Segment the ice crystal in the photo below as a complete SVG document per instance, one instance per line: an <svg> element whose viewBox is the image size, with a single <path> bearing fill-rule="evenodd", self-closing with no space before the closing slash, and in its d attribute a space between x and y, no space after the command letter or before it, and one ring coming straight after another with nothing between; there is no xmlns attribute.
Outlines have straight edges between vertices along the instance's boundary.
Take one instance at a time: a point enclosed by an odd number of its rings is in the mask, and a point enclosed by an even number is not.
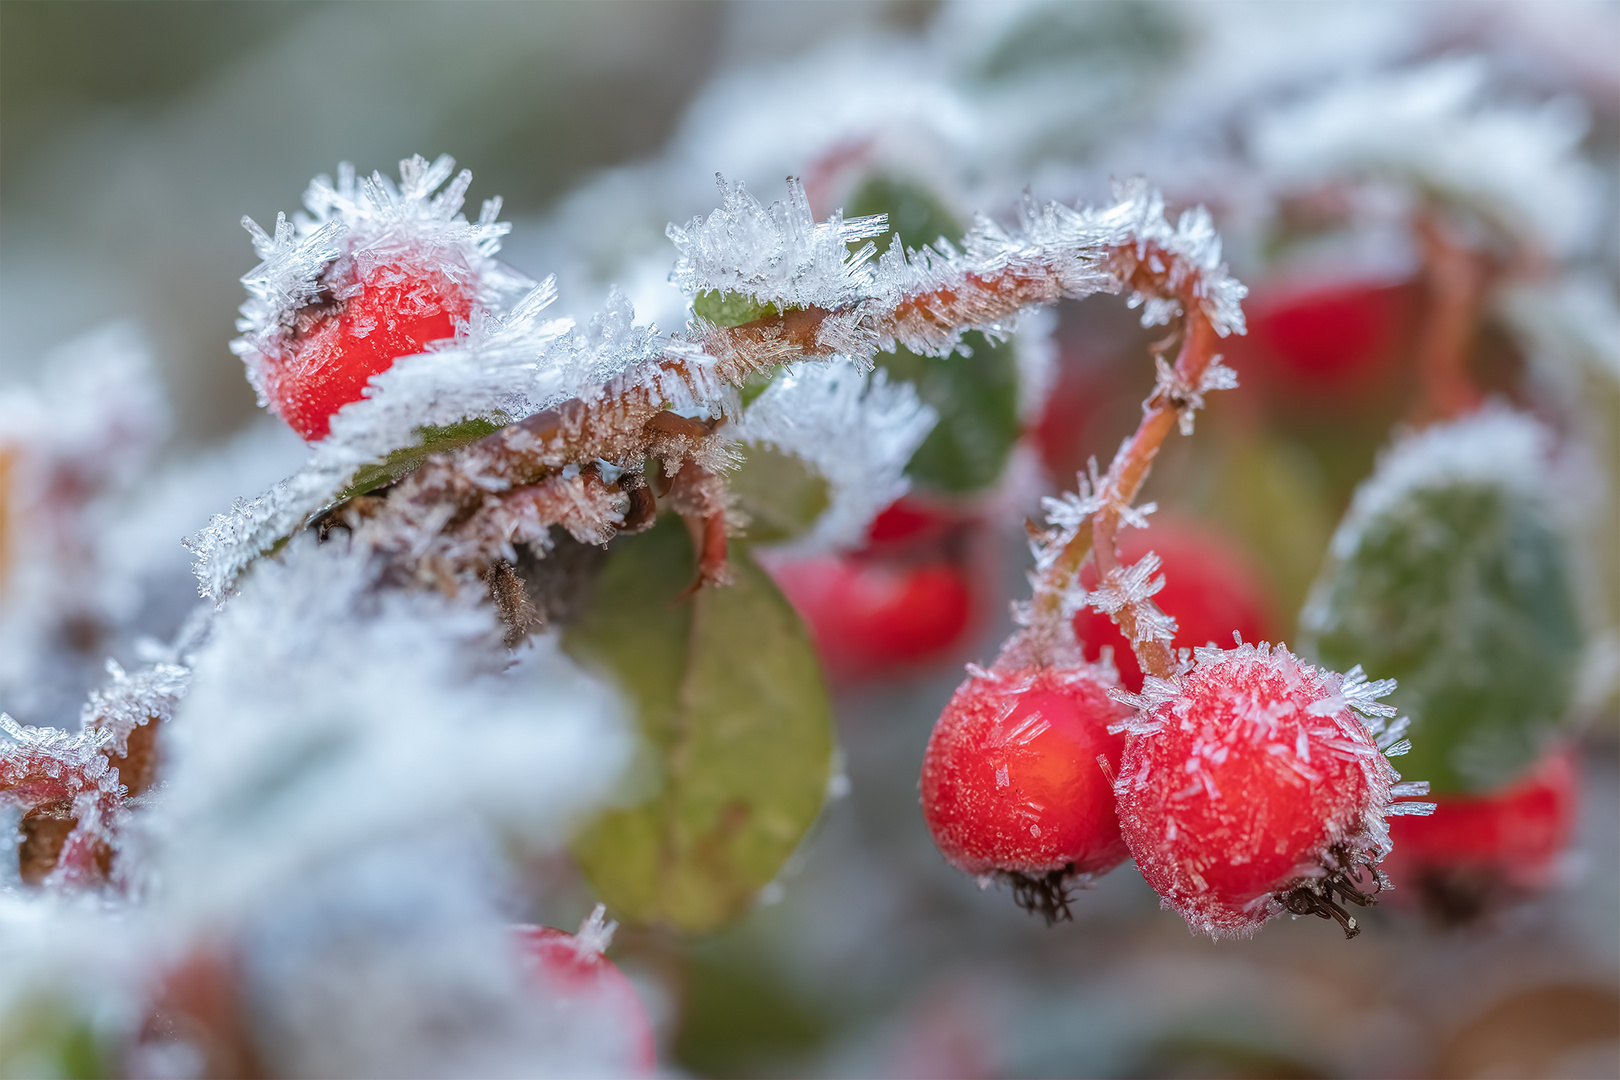
<svg viewBox="0 0 1620 1080"><path fill-rule="evenodd" d="M726 432L739 440L769 446L802 459L830 484L830 503L796 549L846 548L859 544L873 518L910 488L903 469L936 422L935 411L920 401L910 384L890 384L881 370L864 375L847 364L790 364L745 411L740 422Z"/></svg>
<svg viewBox="0 0 1620 1080"><path fill-rule="evenodd" d="M1506 230L1562 255L1589 245L1600 201L1601 182L1594 168L1578 156L1587 121L1578 103L1558 99L1537 106L1490 101L1486 93L1491 72L1484 58L1458 56L1403 70L1367 73L1345 78L1313 97L1276 110L1253 125L1252 142L1259 161L1289 184L1315 184L1354 174L1396 181L1474 206Z"/></svg>
<svg viewBox="0 0 1620 1080"><path fill-rule="evenodd" d="M704 291L732 292L789 307L840 307L865 294L871 280L875 245L868 243L851 254L848 243L881 235L888 230L884 214L844 220L837 212L826 222L815 222L802 182L790 178L787 201L764 206L740 183L729 184L718 176L723 204L706 218L693 218L684 228L670 223L666 233L681 255L671 275L671 282L689 297Z"/></svg>
<svg viewBox="0 0 1620 1080"><path fill-rule="evenodd" d="M551 641L506 673L487 672L490 643L500 638L491 612L468 599L447 601L436 594L376 590L379 566L366 548L333 537L320 546L307 534L292 541L283 559L260 564L216 621L211 639L196 655L196 681L172 724L170 781L160 833L167 881L200 904L230 906L320 860L338 858L375 837L411 834L467 814L544 843L557 843L571 817L600 798L628 757L629 745L614 698L564 660ZM277 687L269 698L255 688Z"/></svg>

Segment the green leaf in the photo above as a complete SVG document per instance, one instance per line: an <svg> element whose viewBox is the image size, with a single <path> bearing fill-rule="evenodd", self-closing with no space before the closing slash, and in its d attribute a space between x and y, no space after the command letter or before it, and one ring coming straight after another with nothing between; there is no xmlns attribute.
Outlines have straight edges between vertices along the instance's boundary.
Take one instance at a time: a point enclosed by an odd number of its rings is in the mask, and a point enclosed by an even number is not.
<svg viewBox="0 0 1620 1080"><path fill-rule="evenodd" d="M652 759L653 789L638 805L606 811L577 838L574 851L594 888L620 919L696 932L712 930L746 912L756 892L774 877L819 814L830 772L833 741L830 703L806 630L787 602L744 550L733 550L734 585L703 590L685 601L677 599L694 574L694 552L683 522L668 516L646 533L616 540L588 611L565 634L564 645L573 656L613 677L635 705L640 733Z"/></svg>
<svg viewBox="0 0 1620 1080"><path fill-rule="evenodd" d="M1387 701L1412 717L1413 752L1395 763L1406 778L1429 781L1436 792L1482 792L1507 782L1534 761L1551 730L1563 720L1573 695L1582 640L1567 551L1539 506L1496 485L1459 483L1413 490L1363 529L1349 555L1327 567L1302 620L1309 636L1301 643L1305 652L1342 671L1359 662L1372 678L1396 678L1400 687Z"/></svg>
<svg viewBox="0 0 1620 1080"><path fill-rule="evenodd" d="M994 484L1001 474L1022 429L1018 415L1018 371L1012 343L992 344L977 331L969 331L963 339L972 356L960 351L943 358L925 357L899 346L894 354L879 352L875 362L889 373L890 380L912 382L922 400L939 413L939 421L910 460L906 470L919 487L952 494L974 492Z"/></svg>
<svg viewBox="0 0 1620 1080"><path fill-rule="evenodd" d="M1018 416L1018 373L1015 349L1010 342L992 343L979 332L970 332L962 339L965 348L944 358L925 357L901 347L893 354L879 352L875 359L893 381L912 382L922 400L937 410L940 420L910 461L907 472L920 487L954 495L990 487L1000 476L1022 428ZM849 216L888 213L891 235L877 241L880 250L886 250L896 234L911 247L935 243L941 236L955 243L965 232L960 222L936 196L918 184L878 174L868 180L854 193L848 208Z"/></svg>
<svg viewBox="0 0 1620 1080"><path fill-rule="evenodd" d="M846 209L846 217L888 214L889 234L876 238L875 243L879 253L887 251L896 235L912 249L934 244L942 237L954 244L960 240L965 231L962 223L940 199L920 184L878 173L866 180L853 194ZM853 242L851 246L859 246L860 242Z"/></svg>
<svg viewBox="0 0 1620 1080"><path fill-rule="evenodd" d="M427 426L418 429L419 443L394 450L381 462L362 467L355 475L350 484L337 498L342 501L365 494L397 479L420 467L430 455L452 451L490 434L509 423L506 418L470 418L445 426Z"/></svg>
<svg viewBox="0 0 1620 1080"><path fill-rule="evenodd" d="M697 294L693 302L695 314L720 327L735 327L769 316L783 314L783 308L775 302L758 300L751 295L728 291L707 290Z"/></svg>
<svg viewBox="0 0 1620 1080"><path fill-rule="evenodd" d="M739 508L748 515L747 539L755 543L776 543L792 539L806 532L829 505L828 483L799 459L762 446L748 447L743 463L730 475L728 485L738 500Z"/></svg>
<svg viewBox="0 0 1620 1080"><path fill-rule="evenodd" d="M81 1080L116 1075L114 1052L109 1040L98 1032L87 1007L54 993L27 996L12 1004L0 1021L0 1076L71 1078Z"/></svg>

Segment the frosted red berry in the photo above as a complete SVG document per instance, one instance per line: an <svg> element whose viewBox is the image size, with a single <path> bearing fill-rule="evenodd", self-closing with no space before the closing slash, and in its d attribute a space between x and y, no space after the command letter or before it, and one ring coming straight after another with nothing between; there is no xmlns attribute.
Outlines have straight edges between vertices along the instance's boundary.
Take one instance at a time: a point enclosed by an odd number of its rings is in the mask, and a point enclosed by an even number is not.
<svg viewBox="0 0 1620 1080"><path fill-rule="evenodd" d="M1126 852L1115 811L1110 771L1118 765L1124 737L1107 730L1130 713L1107 695L1111 686L1090 669L1033 668L1009 672L974 672L955 692L936 724L925 753L921 777L922 808L937 847L952 865L971 875L1001 874L1024 886L1020 902L1035 901L1051 919L1057 912L1038 903L1052 898L1049 886L1073 877L1102 875L1124 860Z"/></svg>
<svg viewBox="0 0 1620 1080"><path fill-rule="evenodd" d="M307 441L326 437L333 413L361 398L371 377L389 369L399 358L423 352L430 343L455 336L455 322L468 319L473 301L466 285L437 270L401 262L375 266L350 285L327 283L331 300L301 309L279 347L265 356L260 372L263 392L274 410ZM342 280L340 269L328 274Z"/></svg>
<svg viewBox="0 0 1620 1080"><path fill-rule="evenodd" d="M1248 934L1279 913L1332 915L1353 935L1356 925L1337 901L1367 902L1356 882L1361 868L1375 869L1389 848L1386 814L1416 811L1413 805L1391 809L1394 796L1423 791L1424 785L1402 785L1357 708L1383 713L1370 697L1389 688L1313 667L1279 647L1243 645L1230 650L1198 649L1196 666L1172 681L1149 683L1129 734L1116 785L1123 837L1147 882L1196 929L1218 937Z"/></svg>
<svg viewBox="0 0 1620 1080"><path fill-rule="evenodd" d="M834 683L848 684L952 658L978 623L981 603L971 575L970 543L965 541L973 523L957 521L922 505L903 500L877 517L865 547L853 553L776 561L768 566L773 578L808 626L825 670Z"/></svg>
<svg viewBox="0 0 1620 1080"><path fill-rule="evenodd" d="M1559 864L1573 837L1579 805L1579 774L1571 751L1561 748L1546 755L1529 772L1497 792L1482 794L1444 794L1433 797L1437 807L1431 816L1392 820L1390 830L1394 848L1383 866L1398 887L1397 898L1418 905L1442 923L1468 922L1503 902L1544 888L1556 878Z"/></svg>
<svg viewBox="0 0 1620 1080"><path fill-rule="evenodd" d="M1211 530L1193 524L1155 520L1152 530L1126 529L1119 537L1120 558L1124 563L1134 563L1152 550L1162 561L1166 585L1153 597L1160 609L1177 621L1176 642L1187 646L1231 643L1235 632L1248 641L1270 640L1275 621L1273 600L1263 575L1244 551ZM1111 647L1121 685L1134 693L1141 690L1143 675L1132 647L1110 617L1087 607L1074 615L1074 632L1088 659L1099 660L1102 647ZM1095 588L1096 570L1089 561L1082 573L1082 586Z"/></svg>
<svg viewBox="0 0 1620 1080"><path fill-rule="evenodd" d="M601 952L602 941L594 939L589 929L601 926L599 913L576 935L549 927L524 925L511 928L522 950L522 957L540 989L555 1002L569 1009L578 1023L600 1029L605 1044L621 1049L620 1062L628 1075L650 1075L656 1068L656 1044L646 1010L630 980Z"/></svg>

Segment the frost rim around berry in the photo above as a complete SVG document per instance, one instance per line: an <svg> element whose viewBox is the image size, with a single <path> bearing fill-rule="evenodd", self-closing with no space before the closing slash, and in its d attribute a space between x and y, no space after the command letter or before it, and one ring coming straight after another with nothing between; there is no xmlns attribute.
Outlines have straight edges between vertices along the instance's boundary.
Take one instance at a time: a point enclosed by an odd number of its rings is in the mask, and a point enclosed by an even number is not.
<svg viewBox="0 0 1620 1080"><path fill-rule="evenodd" d="M1349 822L1331 823L1327 834L1279 887L1239 908L1201 896L1163 897L1163 904L1180 912L1193 930L1217 938L1250 936L1273 916L1289 912L1287 894L1303 889L1330 903L1339 878L1352 883L1363 869L1370 873L1378 889L1393 887L1378 867L1392 849L1387 818L1394 816L1433 814L1436 803L1412 800L1428 793L1428 781L1404 781L1389 759L1408 753L1412 745L1406 737L1409 720L1378 700L1396 689L1394 680L1369 681L1359 665L1344 674L1320 668L1293 655L1285 646L1237 641L1233 649L1198 646L1169 680L1146 675L1140 695L1116 688L1109 695L1136 710L1135 715L1109 730L1125 732L1131 741L1154 738L1172 719L1193 707L1189 692L1206 679L1237 670L1266 669L1292 685L1326 691L1303 711L1333 728L1316 733L1325 747L1358 765L1368 785L1368 801ZM1122 762L1114 793L1123 800L1146 779ZM1295 747L1281 746L1274 751L1284 760L1298 753ZM1188 761L1188 775L1196 773L1197 757Z"/></svg>
<svg viewBox="0 0 1620 1080"><path fill-rule="evenodd" d="M399 182L378 171L360 181L352 164L340 163L335 182L324 174L313 179L303 198L305 209L290 220L279 212L272 234L245 216L242 221L262 262L240 280L249 293L236 325L241 336L231 343L232 352L242 357L261 406L268 406L262 368L267 356L277 352L296 312L315 301L322 288L321 279L334 262L347 257L370 266L399 259L439 271L449 280L464 284L480 305L497 308L506 297L532 288L534 283L503 266L494 257L511 225L497 220L502 202L498 197L484 202L478 219L470 223L460 211L473 174L465 168L451 180L455 162L448 154L431 162L418 154L399 162Z"/></svg>

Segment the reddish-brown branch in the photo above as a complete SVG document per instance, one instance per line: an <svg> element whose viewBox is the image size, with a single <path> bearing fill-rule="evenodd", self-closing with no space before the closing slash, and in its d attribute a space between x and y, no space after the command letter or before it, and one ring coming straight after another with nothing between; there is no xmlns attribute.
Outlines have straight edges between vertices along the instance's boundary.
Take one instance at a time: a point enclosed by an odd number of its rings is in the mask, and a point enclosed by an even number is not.
<svg viewBox="0 0 1620 1080"><path fill-rule="evenodd" d="M1453 241L1444 224L1427 216L1418 218L1415 228L1421 246L1429 295L1427 316L1420 337L1418 358L1422 392L1416 420L1423 425L1457 417L1477 407L1481 398L1468 372L1468 356L1484 297L1488 274L1481 255Z"/></svg>

